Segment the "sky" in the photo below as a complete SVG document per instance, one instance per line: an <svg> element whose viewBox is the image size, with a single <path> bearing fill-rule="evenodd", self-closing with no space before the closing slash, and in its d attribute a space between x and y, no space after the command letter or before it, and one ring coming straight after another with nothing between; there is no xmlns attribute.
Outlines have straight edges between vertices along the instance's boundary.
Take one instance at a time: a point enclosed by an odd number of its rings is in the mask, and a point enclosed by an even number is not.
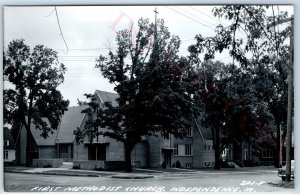
<svg viewBox="0 0 300 194"><path fill-rule="evenodd" d="M85 101L84 93L92 93L96 90L101 90L110 92L114 92L114 85L108 83L108 80L102 77L100 72L94 68L95 64L95 60L100 54L107 55L110 48L114 48L116 32L129 27L130 23L133 23L135 28L139 18L149 18L151 22L154 22L154 6L56 6L57 13L54 6L16 6L12 7L8 6L4 8L4 50L11 40L18 39L24 39L26 44L32 48L36 45L41 44L58 51L59 61L67 67L64 83L58 87L64 97L70 101L70 106L77 106L77 99ZM179 54L185 56L188 54L187 49L189 45L195 43L194 36L200 34L205 37L214 35L214 29L216 25L221 24L226 25L226 21L220 20L212 15L212 8L215 6L190 6L156 6L158 12L157 19L163 19L171 34L179 36L182 42ZM217 55L217 59L227 62L231 60L229 56L225 54ZM290 11L289 14L293 13L292 6L288 7L286 6L279 9ZM4 88L9 84L4 83Z"/></svg>

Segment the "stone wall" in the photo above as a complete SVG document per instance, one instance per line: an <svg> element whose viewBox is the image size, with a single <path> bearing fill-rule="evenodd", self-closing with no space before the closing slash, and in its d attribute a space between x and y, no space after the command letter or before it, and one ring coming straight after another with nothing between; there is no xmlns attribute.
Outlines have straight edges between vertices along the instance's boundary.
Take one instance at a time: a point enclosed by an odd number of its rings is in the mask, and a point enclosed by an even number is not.
<svg viewBox="0 0 300 194"><path fill-rule="evenodd" d="M57 168L63 165L63 160L61 159L33 159L33 163L32 165L33 167L46 168Z"/></svg>
<svg viewBox="0 0 300 194"><path fill-rule="evenodd" d="M109 171L118 170L123 170L125 165L125 162L123 161L105 161L87 160L74 160L73 163L73 168L76 169L94 170L111 170Z"/></svg>
<svg viewBox="0 0 300 194"><path fill-rule="evenodd" d="M103 169L105 168L104 161L88 160L74 160L73 163L73 168L76 169L94 170L95 170L99 169L97 170Z"/></svg>

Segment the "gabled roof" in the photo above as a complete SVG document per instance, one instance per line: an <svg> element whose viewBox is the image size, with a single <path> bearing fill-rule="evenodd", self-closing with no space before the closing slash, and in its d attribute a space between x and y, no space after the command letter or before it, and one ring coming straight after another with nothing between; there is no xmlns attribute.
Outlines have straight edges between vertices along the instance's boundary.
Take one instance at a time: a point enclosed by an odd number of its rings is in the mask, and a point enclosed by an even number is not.
<svg viewBox="0 0 300 194"><path fill-rule="evenodd" d="M65 112L61 119L61 121L58 132L57 138L59 138L60 139L56 142L59 143L72 143L74 139L74 136L73 131L77 129L80 125L83 120L85 114L80 112L88 107L89 106L73 106L75 107L70 107L69 106L68 111Z"/></svg>
<svg viewBox="0 0 300 194"><path fill-rule="evenodd" d="M55 144L56 139L58 130L53 130L53 133L48 133L48 137L46 138L42 137L41 134L42 133L38 128L37 130L34 124L35 123L31 123L31 127L30 127L32 135L38 147L39 146L54 146ZM43 118L45 119L42 120L46 121L47 125L50 126L48 119ZM24 127L23 128L26 130Z"/></svg>
<svg viewBox="0 0 300 194"><path fill-rule="evenodd" d="M107 102L111 102L112 104L112 106L117 106L118 104L116 100L119 97L117 93L113 93L99 90L96 90L95 92L98 97L100 98L100 102L102 103Z"/></svg>
<svg viewBox="0 0 300 194"><path fill-rule="evenodd" d="M7 127L4 127L4 140L8 140L9 142L9 146L4 146L4 148L15 148L15 142L10 131Z"/></svg>
<svg viewBox="0 0 300 194"><path fill-rule="evenodd" d="M35 128L33 122L31 125L31 131L34 138L38 146L53 146L57 143L73 143L74 137L73 131L77 129L80 125L83 120L85 114L80 112L84 109L88 107L86 106L78 106L74 107L69 107L62 117L61 120L60 124L57 130L53 130L53 134L49 133L47 138L46 139L41 136L41 131ZM47 119L44 119L47 123L48 127L50 125Z"/></svg>

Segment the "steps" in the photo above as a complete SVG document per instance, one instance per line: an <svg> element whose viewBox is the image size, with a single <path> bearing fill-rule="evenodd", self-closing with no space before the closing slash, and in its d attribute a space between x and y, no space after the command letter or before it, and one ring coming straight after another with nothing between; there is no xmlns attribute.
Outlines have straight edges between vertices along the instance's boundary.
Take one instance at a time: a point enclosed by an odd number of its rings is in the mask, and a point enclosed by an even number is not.
<svg viewBox="0 0 300 194"><path fill-rule="evenodd" d="M63 162L63 165L59 168L72 169L73 167L73 162Z"/></svg>

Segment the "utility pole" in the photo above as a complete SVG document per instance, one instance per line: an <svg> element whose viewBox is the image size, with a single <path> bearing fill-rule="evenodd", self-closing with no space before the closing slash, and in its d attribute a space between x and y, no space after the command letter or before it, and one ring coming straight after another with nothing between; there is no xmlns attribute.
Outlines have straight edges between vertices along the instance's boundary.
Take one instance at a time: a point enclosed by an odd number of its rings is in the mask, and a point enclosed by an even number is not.
<svg viewBox="0 0 300 194"><path fill-rule="evenodd" d="M292 125L292 121L293 95L293 68L294 60L293 56L294 50L294 16L292 15L291 17L274 23L268 26L272 26L282 24L282 23L291 22L290 43L290 65L285 69L287 69L288 79L288 96L287 117L287 132L286 137L287 135L286 142L286 176L285 180L288 182L291 181L291 147Z"/></svg>
<svg viewBox="0 0 300 194"><path fill-rule="evenodd" d="M291 181L291 146L292 126L292 107L293 84L293 60L294 42L293 44L294 37L293 39L294 33L294 18L292 14L291 19L291 26L290 45L290 66L288 69L288 107L287 112L287 133L286 152L286 180L287 182Z"/></svg>
<svg viewBox="0 0 300 194"><path fill-rule="evenodd" d="M154 51L153 49L154 57L154 62L156 62L158 58L158 54L157 51L158 53L157 49L158 51L157 38L157 16L158 12L156 6L154 11L155 15L155 24L154 39Z"/></svg>
<svg viewBox="0 0 300 194"><path fill-rule="evenodd" d="M281 169L282 165L282 133L281 135L282 132L281 125L280 123L280 127L279 140L279 166Z"/></svg>

